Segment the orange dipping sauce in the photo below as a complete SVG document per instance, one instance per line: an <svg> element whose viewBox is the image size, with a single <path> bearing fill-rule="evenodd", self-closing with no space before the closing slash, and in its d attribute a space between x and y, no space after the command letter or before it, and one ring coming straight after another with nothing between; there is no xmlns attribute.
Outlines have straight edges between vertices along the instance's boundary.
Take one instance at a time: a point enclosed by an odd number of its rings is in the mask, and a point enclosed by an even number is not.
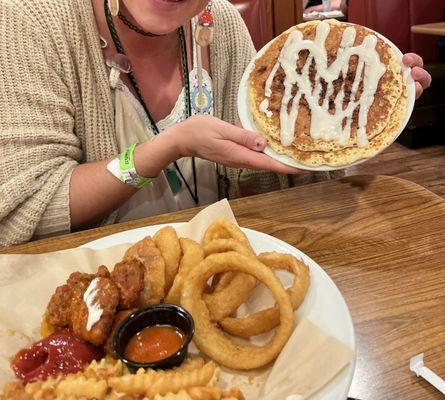
<svg viewBox="0 0 445 400"><path fill-rule="evenodd" d="M175 353L181 348L184 343L184 333L174 327L167 325L163 325L159 326L154 326L145 328L132 337L125 348L124 355L127 360L143 363L150 363L164 359Z"/></svg>

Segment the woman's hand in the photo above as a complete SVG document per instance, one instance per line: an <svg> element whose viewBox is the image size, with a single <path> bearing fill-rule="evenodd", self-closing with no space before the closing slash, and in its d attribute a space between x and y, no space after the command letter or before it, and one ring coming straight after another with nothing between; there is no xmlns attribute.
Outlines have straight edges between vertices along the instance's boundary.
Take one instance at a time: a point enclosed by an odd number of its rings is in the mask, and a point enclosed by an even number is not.
<svg viewBox="0 0 445 400"><path fill-rule="evenodd" d="M411 67L412 69L411 73L414 80L415 80L416 98L417 99L421 96L424 90L430 87L432 79L430 74L425 70L423 68L423 59L418 55L414 53L408 53L403 56L403 62L407 67Z"/></svg>
<svg viewBox="0 0 445 400"><path fill-rule="evenodd" d="M178 158L186 156L194 156L221 164L229 167L240 168L246 168L262 170L268 170L280 173L289 174L293 174L300 173L300 170L287 166L276 161L263 153L262 152L266 146L266 140L258 133L242 129L214 117L206 116L193 116L185 121L172 127L161 134L169 136L172 144L177 150Z"/></svg>

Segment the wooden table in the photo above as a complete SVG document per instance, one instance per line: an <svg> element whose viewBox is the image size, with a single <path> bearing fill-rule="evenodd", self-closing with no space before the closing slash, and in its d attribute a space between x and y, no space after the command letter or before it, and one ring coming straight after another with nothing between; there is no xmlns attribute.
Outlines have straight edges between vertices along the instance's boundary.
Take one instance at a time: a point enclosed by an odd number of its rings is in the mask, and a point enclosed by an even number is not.
<svg viewBox="0 0 445 400"><path fill-rule="evenodd" d="M351 311L356 330L358 346L357 369L349 395L364 400L379 400L444 399L439 392L409 371L409 358L424 351L426 365L445 378L445 203L442 198L413 183L401 179L381 176L358 176L232 201L233 210L241 225L273 235L301 249L321 265L334 280L343 294ZM68 235L6 249L1 252L37 253L69 248L112 233L146 225L187 220L196 213L195 209Z"/></svg>
<svg viewBox="0 0 445 400"><path fill-rule="evenodd" d="M437 23L433 23L417 25L411 26L411 31L414 33L421 34L425 34L441 36L445 36L445 22L439 22Z"/></svg>

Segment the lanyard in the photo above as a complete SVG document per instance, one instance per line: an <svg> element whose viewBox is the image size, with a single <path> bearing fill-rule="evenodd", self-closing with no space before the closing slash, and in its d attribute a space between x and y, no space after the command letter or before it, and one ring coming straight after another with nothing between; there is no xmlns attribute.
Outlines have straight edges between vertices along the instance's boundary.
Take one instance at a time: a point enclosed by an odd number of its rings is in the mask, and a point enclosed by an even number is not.
<svg viewBox="0 0 445 400"><path fill-rule="evenodd" d="M186 100L185 105L187 118L191 117L190 85L187 58L187 53L185 36L183 27L182 26L178 28L178 33L180 41L181 53L181 68ZM149 111L133 73L131 70L128 74L129 79L140 102L149 119L152 131L157 136L160 132L154 120ZM195 159L194 157L191 158L194 189L193 191L175 160L174 164L175 168L179 174L195 204L199 205L199 199L197 191L197 181ZM106 0L104 0L104 9L108 27L117 51L120 53L125 55L125 53L116 30L111 13ZM180 185L179 179L174 171L168 169L164 172L171 188L174 194L179 189Z"/></svg>

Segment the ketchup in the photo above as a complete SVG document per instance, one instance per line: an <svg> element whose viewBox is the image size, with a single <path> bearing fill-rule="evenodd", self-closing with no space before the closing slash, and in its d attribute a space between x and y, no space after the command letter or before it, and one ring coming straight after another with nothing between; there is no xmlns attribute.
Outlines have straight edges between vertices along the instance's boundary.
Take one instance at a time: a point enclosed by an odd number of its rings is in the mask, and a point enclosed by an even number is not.
<svg viewBox="0 0 445 400"><path fill-rule="evenodd" d="M100 359L102 355L101 350L85 342L69 331L63 331L53 334L42 340L33 344L30 348L20 350L14 357L11 362L11 367L17 377L25 384L39 380L45 380L52 376L65 375L76 372L83 369L85 364L89 363L95 359Z"/></svg>

